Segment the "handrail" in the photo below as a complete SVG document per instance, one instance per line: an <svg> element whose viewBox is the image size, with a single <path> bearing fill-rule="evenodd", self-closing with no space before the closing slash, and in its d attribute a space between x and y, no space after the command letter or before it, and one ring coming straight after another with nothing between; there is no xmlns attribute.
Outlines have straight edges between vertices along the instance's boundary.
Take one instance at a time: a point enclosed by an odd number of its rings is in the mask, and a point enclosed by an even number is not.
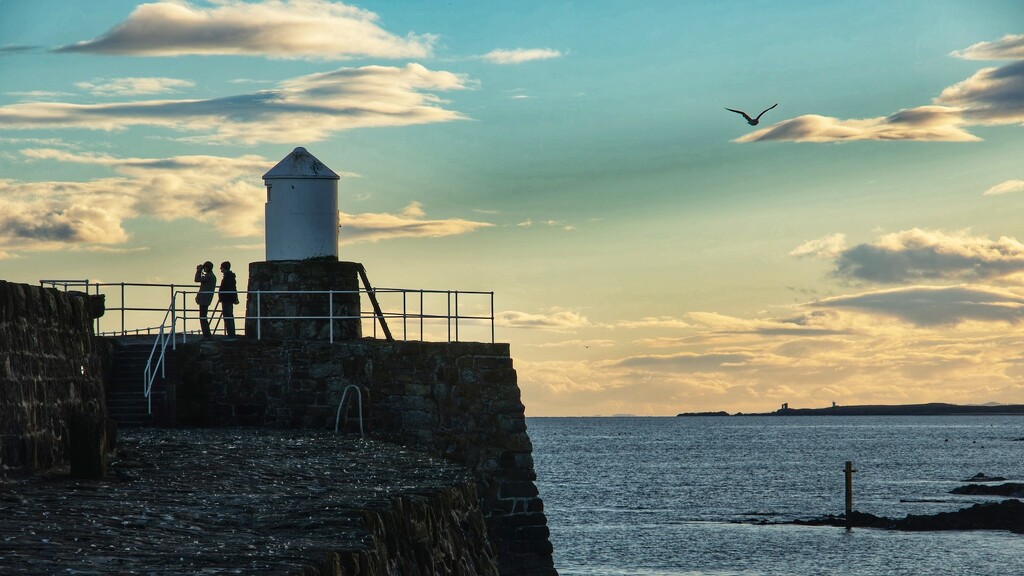
<svg viewBox="0 0 1024 576"><path fill-rule="evenodd" d="M165 378L167 340L171 341L172 349L176 349L175 334L176 323L174 319L176 314L173 298L160 327L159 333L148 358L143 377L143 393L147 401L148 413L152 415L152 400L151 393L153 384L156 378L156 370L160 370L161 378ZM169 316L171 319L169 331L164 330ZM156 366L153 365L153 359L159 349ZM165 333L168 333L169 337L165 339Z"/></svg>
<svg viewBox="0 0 1024 576"><path fill-rule="evenodd" d="M344 388L336 415L336 420L335 433L338 432L341 411L344 405L349 389L355 389L357 395L359 414L359 419L360 433L361 437L365 437L363 426L363 419L362 396L361 390L356 384L349 384Z"/></svg>

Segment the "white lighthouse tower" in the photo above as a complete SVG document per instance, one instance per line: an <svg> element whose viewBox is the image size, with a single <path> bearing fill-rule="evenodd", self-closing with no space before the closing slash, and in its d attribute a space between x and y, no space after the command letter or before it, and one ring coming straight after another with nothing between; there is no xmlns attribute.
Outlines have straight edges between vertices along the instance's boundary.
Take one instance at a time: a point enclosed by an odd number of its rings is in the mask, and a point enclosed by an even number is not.
<svg viewBox="0 0 1024 576"><path fill-rule="evenodd" d="M265 245L267 261L294 260L328 257L338 258L338 175L302 147L297 147L263 176L267 190L267 201L265 205Z"/></svg>
<svg viewBox="0 0 1024 576"><path fill-rule="evenodd" d="M250 262L246 314L246 335L255 334L262 338L297 338L321 340L356 339L361 337L359 274L366 272L360 263L338 261L339 216L338 207L338 175L302 147L298 147L262 176L267 189L267 201L265 207L265 230L266 262Z"/></svg>

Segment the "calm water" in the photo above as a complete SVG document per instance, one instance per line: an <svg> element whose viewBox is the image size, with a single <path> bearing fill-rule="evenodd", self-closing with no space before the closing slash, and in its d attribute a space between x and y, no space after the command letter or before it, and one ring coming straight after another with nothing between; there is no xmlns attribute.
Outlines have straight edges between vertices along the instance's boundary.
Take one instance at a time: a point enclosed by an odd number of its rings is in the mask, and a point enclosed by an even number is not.
<svg viewBox="0 0 1024 576"><path fill-rule="evenodd" d="M564 575L880 575L1024 575L1024 535L985 531L913 533L859 529L848 533L841 528L751 524L760 520L779 521L844 512L844 463L854 461L854 509L891 517L955 510L992 498L955 496L947 492L978 472L1024 483L1024 440L1024 417L972 416L933 417L540 418L528 418L540 491L545 502L557 570Z"/></svg>

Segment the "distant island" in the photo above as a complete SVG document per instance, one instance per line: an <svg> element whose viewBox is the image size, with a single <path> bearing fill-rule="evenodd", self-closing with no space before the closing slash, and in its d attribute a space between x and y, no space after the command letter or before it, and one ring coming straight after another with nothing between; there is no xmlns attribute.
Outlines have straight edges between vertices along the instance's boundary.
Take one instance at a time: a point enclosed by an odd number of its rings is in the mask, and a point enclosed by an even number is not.
<svg viewBox="0 0 1024 576"><path fill-rule="evenodd" d="M1024 404L1014 404L959 405L944 403L928 403L926 404L891 405L861 405L841 406L837 405L821 408L789 408L788 404L776 411L767 413L736 413L734 416L891 416L926 415L1024 415ZM705 416L732 416L724 411L712 412L680 413L676 417Z"/></svg>

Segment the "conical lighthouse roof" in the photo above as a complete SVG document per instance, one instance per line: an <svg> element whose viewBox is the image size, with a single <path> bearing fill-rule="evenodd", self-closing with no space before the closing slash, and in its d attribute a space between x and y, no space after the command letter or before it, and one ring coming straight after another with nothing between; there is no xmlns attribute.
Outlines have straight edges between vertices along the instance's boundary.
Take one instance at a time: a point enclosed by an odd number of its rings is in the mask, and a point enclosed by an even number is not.
<svg viewBox="0 0 1024 576"><path fill-rule="evenodd" d="M297 179L301 178L332 179L337 180L341 178L319 160L302 147L297 147L269 171L263 175L262 179Z"/></svg>

